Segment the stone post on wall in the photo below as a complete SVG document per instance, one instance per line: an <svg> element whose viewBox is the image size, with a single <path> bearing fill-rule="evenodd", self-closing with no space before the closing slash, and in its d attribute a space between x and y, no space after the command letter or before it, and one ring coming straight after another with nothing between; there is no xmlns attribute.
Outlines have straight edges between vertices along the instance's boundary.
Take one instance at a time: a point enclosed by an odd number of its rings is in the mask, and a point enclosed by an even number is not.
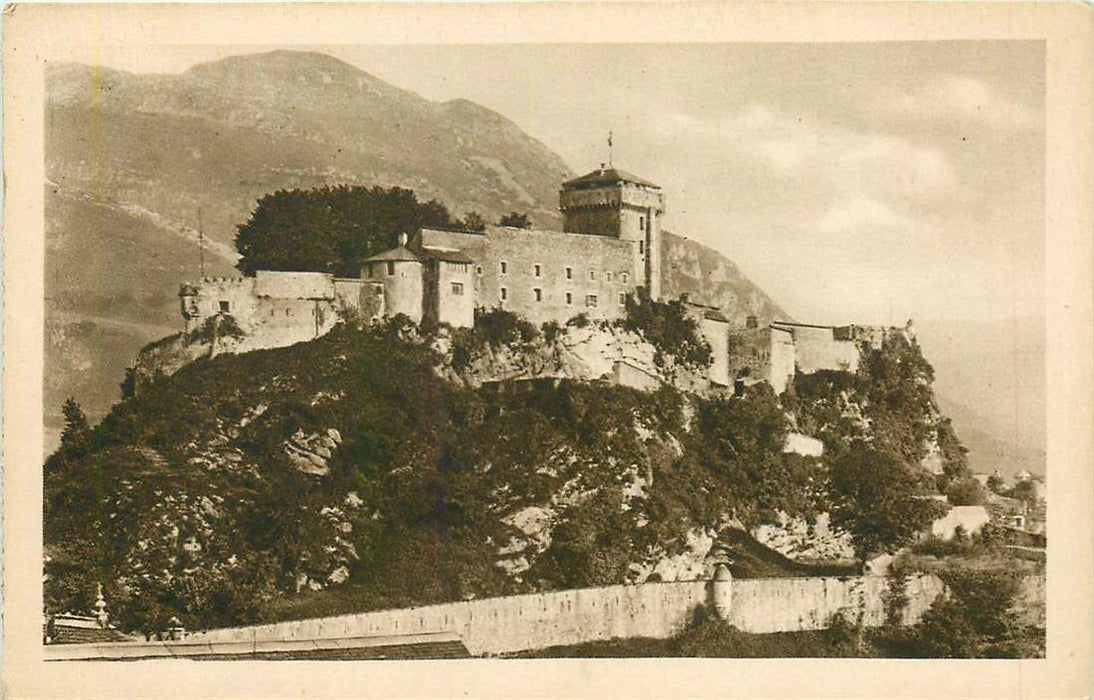
<svg viewBox="0 0 1094 700"><path fill-rule="evenodd" d="M718 617L724 621L729 621L732 607L732 575L724 564L718 564L712 583L712 589L713 607Z"/></svg>

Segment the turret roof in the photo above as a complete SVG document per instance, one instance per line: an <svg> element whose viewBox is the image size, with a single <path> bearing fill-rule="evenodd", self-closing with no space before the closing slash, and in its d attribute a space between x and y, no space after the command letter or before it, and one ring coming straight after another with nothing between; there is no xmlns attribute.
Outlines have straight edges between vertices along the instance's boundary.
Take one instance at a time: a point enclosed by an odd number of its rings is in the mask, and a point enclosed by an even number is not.
<svg viewBox="0 0 1094 700"><path fill-rule="evenodd" d="M587 174L570 180L563 183L563 189L588 189L593 187L614 184L624 182L659 189L660 186L617 168L606 168L602 167Z"/></svg>
<svg viewBox="0 0 1094 700"><path fill-rule="evenodd" d="M419 256L404 246L399 246L365 259L363 262L400 262L404 261L409 262L422 262Z"/></svg>

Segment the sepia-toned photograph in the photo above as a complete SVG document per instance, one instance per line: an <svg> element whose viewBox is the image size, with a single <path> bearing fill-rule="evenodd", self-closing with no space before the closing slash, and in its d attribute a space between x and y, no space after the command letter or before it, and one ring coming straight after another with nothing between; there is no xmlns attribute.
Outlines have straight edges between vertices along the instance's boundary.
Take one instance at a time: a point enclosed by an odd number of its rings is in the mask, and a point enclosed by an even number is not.
<svg viewBox="0 0 1094 700"><path fill-rule="evenodd" d="M480 43L469 33L463 43L72 45L41 62L42 273L40 658L47 662L446 660L459 659L984 659L1041 662L1047 657L1049 537L1070 537L1047 488L1080 465L1051 459L1049 429L1047 41L1032 39L823 42L634 42Z"/></svg>

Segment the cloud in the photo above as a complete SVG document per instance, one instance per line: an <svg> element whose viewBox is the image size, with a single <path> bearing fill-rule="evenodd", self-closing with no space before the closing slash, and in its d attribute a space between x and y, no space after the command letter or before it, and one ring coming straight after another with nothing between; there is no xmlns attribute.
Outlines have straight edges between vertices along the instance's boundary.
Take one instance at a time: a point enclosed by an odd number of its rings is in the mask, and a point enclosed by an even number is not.
<svg viewBox="0 0 1094 700"><path fill-rule="evenodd" d="M903 92L891 92L882 99L887 104L886 111L893 115L938 121L951 121L955 119L979 122L990 127L1009 130L1026 130L1038 128L1043 122L1041 114L1023 103L1001 94L985 82L969 76L949 74L938 77L935 82Z"/></svg>
<svg viewBox="0 0 1094 700"><path fill-rule="evenodd" d="M813 184L847 194L865 194L877 200L937 199L958 196L961 189L947 154L928 144L917 143L902 135L861 132L805 118L781 114L761 105L749 105L710 128L726 137L743 153L760 159L783 179L809 180Z"/></svg>
<svg viewBox="0 0 1094 700"><path fill-rule="evenodd" d="M825 233L836 233L868 231L878 233L890 232L911 233L915 227L914 220L895 211L885 203L868 196L859 195L841 198L833 203L816 222L816 230Z"/></svg>

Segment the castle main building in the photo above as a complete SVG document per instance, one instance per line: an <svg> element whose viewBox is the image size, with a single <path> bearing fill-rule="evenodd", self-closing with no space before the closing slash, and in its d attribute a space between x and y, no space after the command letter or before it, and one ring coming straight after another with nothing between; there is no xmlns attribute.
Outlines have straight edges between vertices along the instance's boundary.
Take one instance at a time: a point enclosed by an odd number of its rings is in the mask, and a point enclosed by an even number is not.
<svg viewBox="0 0 1094 700"><path fill-rule="evenodd" d="M397 247L363 261L362 279L383 285L385 315L405 314L417 322L427 319L457 326L472 326L475 307L502 308L515 312L538 324L552 319L561 322L582 313L599 320L622 316L625 297L641 288L655 300L661 296L661 216L665 209L661 187L620 170L603 168L562 184L560 208L564 215L563 232L491 226L478 233L423 229Z"/></svg>
<svg viewBox="0 0 1094 700"><path fill-rule="evenodd" d="M403 314L416 322L431 321L458 327L472 327L476 308L501 308L515 312L538 325L550 320L562 323L581 313L596 321L623 317L627 296L643 293L658 301L662 296L662 216L666 207L661 187L621 170L603 167L562 184L558 203L564 218L563 232L488 225L482 232L423 229L399 241L399 246L363 260L359 278L337 278L321 272L258 271L254 277L206 278L198 284L184 284L179 293L186 330L174 351L181 358L203 351L189 342L197 330L211 324L216 328L229 315L235 323L235 336L221 345L214 331L210 354L286 346L327 334L339 320L350 316L368 320ZM837 327L781 322L760 327L754 317L736 329L718 309L689 303L686 307L712 350L709 384L742 392L747 385L763 381L782 393L798 372L808 373L823 369L856 370L862 344L877 346L893 330L914 338L911 329L885 329L860 326ZM167 366L158 357L168 352L163 350L147 354L143 361L158 371Z"/></svg>

